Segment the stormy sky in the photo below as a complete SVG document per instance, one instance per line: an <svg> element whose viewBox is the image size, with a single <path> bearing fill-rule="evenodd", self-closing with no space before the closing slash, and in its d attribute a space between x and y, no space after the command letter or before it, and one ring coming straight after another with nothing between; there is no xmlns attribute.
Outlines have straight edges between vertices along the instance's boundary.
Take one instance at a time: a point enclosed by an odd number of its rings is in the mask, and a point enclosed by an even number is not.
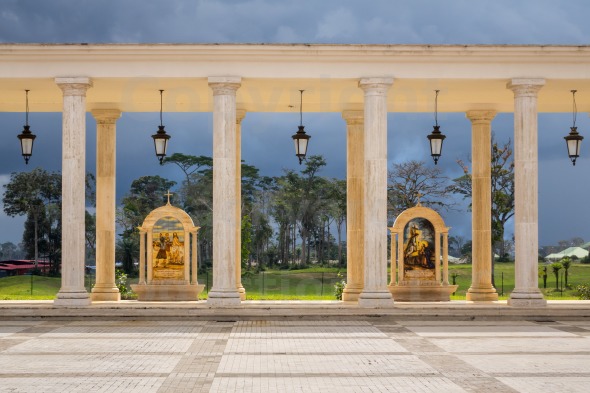
<svg viewBox="0 0 590 393"><path fill-rule="evenodd" d="M590 2L583 0L411 0L300 0L296 1L248 0L223 1L191 0L0 0L0 42L13 43L336 43L391 44L535 44L586 45L590 43ZM580 160L574 168L568 160L563 138L571 125L571 113L553 114L541 113L539 117L539 244L546 245L576 236L590 240L590 212L585 197L590 191L590 140L584 141ZM281 175L283 168L298 169L290 136L298 129L299 113L248 113L242 124L242 156L246 163L257 166L265 176ZM28 167L24 165L16 137L24 123L24 113L0 113L1 134L6 140L0 144L0 184L7 183L11 172L31 169L37 166L50 170L61 170L61 113L37 113L31 106L30 125L37 137L34 154ZM158 113L124 113L117 125L117 196L119 200L128 190L132 180L144 175L158 175L180 181L180 170L172 166L158 166L151 138L159 123ZM390 166L411 159L422 160L432 166L426 136L432 129L433 113L416 114L394 113L388 115L388 157ZM328 163L322 175L344 179L346 171L345 125L339 113L303 113L305 130L312 135L309 154L323 154ZM208 113L163 113L166 130L172 135L169 152L212 156L212 116ZM454 178L462 174L456 159L468 160L471 140L470 124L463 113L439 113L440 128L447 136L439 165L447 177ZM455 210L442 213L453 234L471 238L470 214L465 203L458 197ZM7 217L0 213L0 241L20 242L24 219ZM512 113L499 113L492 125L497 140L505 141L513 135ZM87 169L93 173L95 166L95 121L87 116ZM590 129L589 108L579 108L578 129L584 136ZM590 92L579 91L577 95L586 95Z"/></svg>

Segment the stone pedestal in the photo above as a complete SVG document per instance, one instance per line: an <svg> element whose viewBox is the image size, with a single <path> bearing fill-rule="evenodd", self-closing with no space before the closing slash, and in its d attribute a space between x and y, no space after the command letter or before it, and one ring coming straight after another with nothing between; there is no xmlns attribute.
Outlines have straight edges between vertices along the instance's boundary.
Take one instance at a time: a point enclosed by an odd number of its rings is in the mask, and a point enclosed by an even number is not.
<svg viewBox="0 0 590 393"><path fill-rule="evenodd" d="M165 285L167 284L158 285L132 284L131 287L138 296L138 301L197 301L199 294L204 290L204 285L175 284Z"/></svg>
<svg viewBox="0 0 590 393"><path fill-rule="evenodd" d="M62 134L62 250L61 287L54 302L58 306L85 306L90 305L91 301L84 284L85 270L85 187L86 105L86 90L92 86L91 79L84 77L73 77L71 78L56 78L55 82L61 89L63 93Z"/></svg>
<svg viewBox="0 0 590 393"><path fill-rule="evenodd" d="M120 301L120 294L115 282L115 237L116 227L115 223L116 217L116 121L121 117L121 111L114 109L106 110L93 110L92 112L97 124L97 148L96 181L96 282L92 290L91 297L93 301Z"/></svg>
<svg viewBox="0 0 590 393"><path fill-rule="evenodd" d="M363 288L364 278L364 221L363 210L364 196L363 192L364 188L364 115L362 110L346 110L342 114L347 126L347 221L346 225L347 235L347 276L346 285L343 291L342 300L356 302Z"/></svg>
<svg viewBox="0 0 590 393"><path fill-rule="evenodd" d="M546 301L538 288L538 153L537 130L537 94L545 83L544 79L514 79L506 86L514 92L514 139L515 213L514 217L515 237L515 287L508 300L509 306L522 307L541 307L546 306Z"/></svg>
<svg viewBox="0 0 590 393"><path fill-rule="evenodd" d="M387 92L393 83L393 78L362 78L359 82L359 86L364 92L364 177L365 181L363 193L364 197L363 209L364 215L364 285L362 291L358 297L358 304L362 307L392 307L394 303L392 296L387 287L387 131Z"/></svg>
<svg viewBox="0 0 590 393"><path fill-rule="evenodd" d="M474 110L467 112L466 116L472 122L472 239L473 243L472 252L472 283L466 294L467 301L498 301L498 294L491 281L492 254L491 205L491 123L497 112L490 110Z"/></svg>
<svg viewBox="0 0 590 393"><path fill-rule="evenodd" d="M236 133L236 92L241 84L241 77L209 77L209 85L213 92L214 107L213 112L213 285L208 295L207 303L214 306L236 305L241 303L236 280L236 225L236 204L239 200L236 188L236 148L237 144Z"/></svg>
<svg viewBox="0 0 590 393"><path fill-rule="evenodd" d="M389 287L395 301L398 302L418 302L422 301L437 302L449 301L451 294L457 290L458 285L434 285L430 286L426 285L415 286L411 285L396 285Z"/></svg>

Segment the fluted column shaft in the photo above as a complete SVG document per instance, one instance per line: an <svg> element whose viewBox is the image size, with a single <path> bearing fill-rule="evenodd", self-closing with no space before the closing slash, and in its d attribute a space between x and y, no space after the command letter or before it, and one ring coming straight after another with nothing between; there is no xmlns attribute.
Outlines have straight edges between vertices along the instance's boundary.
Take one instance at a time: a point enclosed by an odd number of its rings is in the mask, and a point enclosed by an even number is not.
<svg viewBox="0 0 590 393"><path fill-rule="evenodd" d="M92 112L97 124L96 198L96 281L91 294L92 300L99 301L120 301L120 294L115 282L115 263L116 201L116 121L121 117L121 111L113 109L111 110L93 110Z"/></svg>
<svg viewBox="0 0 590 393"><path fill-rule="evenodd" d="M236 282L236 204L239 200L236 187L236 92L241 83L241 78L231 77L209 77L209 85L213 92L213 237L213 285L208 295L208 304L220 306L226 305L239 304L240 300Z"/></svg>
<svg viewBox="0 0 590 393"><path fill-rule="evenodd" d="M84 306L92 303L84 285L85 261L85 156L86 134L85 124L86 104L86 90L92 86L91 79L84 77L56 78L55 81L63 93L62 136L62 242L61 287L53 304L61 306Z"/></svg>
<svg viewBox="0 0 590 393"><path fill-rule="evenodd" d="M542 79L514 79L506 86L514 92L514 145L515 207L514 223L515 233L515 287L507 303L512 306L531 307L541 307L546 305L546 301L538 288L538 189L537 94L546 81Z"/></svg>
<svg viewBox="0 0 590 393"><path fill-rule="evenodd" d="M497 113L492 110L475 110L466 112L466 117L472 122L472 243L472 282L465 299L472 301L494 301L498 299L497 291L493 286L491 281L492 253L492 239L491 216L492 203L491 198L491 122Z"/></svg>
<svg viewBox="0 0 590 393"><path fill-rule="evenodd" d="M363 192L364 188L364 114L362 110L355 111L347 110L341 114L347 126L347 221L346 225L347 235L347 282L342 297L342 301L357 301L363 288L364 280L364 219L363 212L364 196Z"/></svg>
<svg viewBox="0 0 590 393"><path fill-rule="evenodd" d="M236 210L236 286L241 300L246 300L246 292L241 281L241 265L242 261L241 250L241 224L242 220L241 197L241 187L242 183L241 174L241 123L246 114L246 110L236 110L236 174L235 178L236 184L236 195L237 197Z"/></svg>
<svg viewBox="0 0 590 393"><path fill-rule="evenodd" d="M364 130L365 134L364 145L364 177L365 181L363 193L364 198L364 286L358 300L359 306L366 307L388 307L393 305L392 296L387 287L387 92L393 83L393 78L364 78L359 81L359 86L364 92Z"/></svg>

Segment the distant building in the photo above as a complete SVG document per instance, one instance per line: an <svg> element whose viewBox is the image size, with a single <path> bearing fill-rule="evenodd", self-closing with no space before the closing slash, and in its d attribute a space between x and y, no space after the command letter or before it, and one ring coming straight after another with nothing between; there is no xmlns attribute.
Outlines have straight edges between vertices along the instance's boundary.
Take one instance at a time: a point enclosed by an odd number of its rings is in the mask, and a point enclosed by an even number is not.
<svg viewBox="0 0 590 393"><path fill-rule="evenodd" d="M29 274L35 267L35 260L5 260L0 262L0 277L13 276ZM37 266L42 272L46 273L49 269L49 261L43 260L37 262Z"/></svg>

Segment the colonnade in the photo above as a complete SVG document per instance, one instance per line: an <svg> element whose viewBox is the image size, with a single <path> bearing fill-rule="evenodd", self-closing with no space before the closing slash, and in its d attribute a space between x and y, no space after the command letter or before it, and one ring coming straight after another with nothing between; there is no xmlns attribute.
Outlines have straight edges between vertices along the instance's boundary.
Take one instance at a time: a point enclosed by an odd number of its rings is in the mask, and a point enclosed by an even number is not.
<svg viewBox="0 0 590 393"><path fill-rule="evenodd" d="M54 304L61 306L83 306L99 300L119 301L120 295L115 284L115 236L116 120L122 115L118 109L91 111L97 122L97 190L96 225L97 271L96 282L90 297L84 288L85 156L85 131L86 91L92 87L92 81L88 77L55 78L63 93L62 210L62 285ZM347 131L347 282L342 300L357 302L362 307L391 307L395 302L387 287L387 96L394 82L393 78L360 78L358 86L364 92L364 108L342 112ZM241 227L241 122L247 112L237 108L236 93L241 85L241 77L211 77L207 80L213 96L213 282L207 302L214 306L237 305L246 297L241 281L240 239ZM514 120L516 286L508 302L512 306L544 306L545 302L538 288L537 267L538 230L537 95L544 83L543 79L511 79L506 87L514 92ZM465 113L472 125L473 191L473 278L466 299L476 301L497 300L497 293L491 282L491 188L490 175L491 123L495 115L495 110L474 110Z"/></svg>

